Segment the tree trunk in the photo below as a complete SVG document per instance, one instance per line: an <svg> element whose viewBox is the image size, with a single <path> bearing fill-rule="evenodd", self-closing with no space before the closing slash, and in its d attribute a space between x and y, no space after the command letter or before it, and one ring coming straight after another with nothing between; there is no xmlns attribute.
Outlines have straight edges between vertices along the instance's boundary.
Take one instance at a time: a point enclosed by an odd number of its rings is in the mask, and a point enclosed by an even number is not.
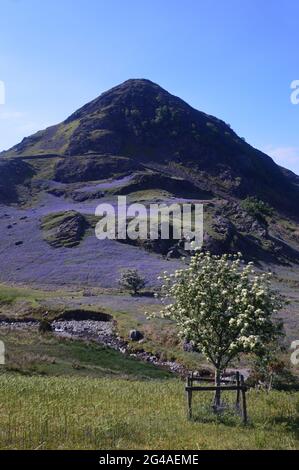
<svg viewBox="0 0 299 470"><path fill-rule="evenodd" d="M273 373L270 374L270 376L267 390L269 393L272 389L273 379Z"/></svg>
<svg viewBox="0 0 299 470"><path fill-rule="evenodd" d="M221 402L221 393L220 389L219 389L215 391L214 402L213 406L215 411L218 412L216 411L220 408ZM220 387L221 383L221 371L218 369L216 369L215 372L215 385L216 387Z"/></svg>

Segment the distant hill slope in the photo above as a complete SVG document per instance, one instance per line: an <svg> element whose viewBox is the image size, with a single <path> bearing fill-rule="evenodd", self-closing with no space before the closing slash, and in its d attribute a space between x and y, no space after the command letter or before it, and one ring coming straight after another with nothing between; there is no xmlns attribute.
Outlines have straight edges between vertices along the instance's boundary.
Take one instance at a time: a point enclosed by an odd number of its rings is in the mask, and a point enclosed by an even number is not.
<svg viewBox="0 0 299 470"><path fill-rule="evenodd" d="M172 95L151 81L142 79L131 79L111 89L78 110L63 122L36 133L7 151L0 154L2 158L54 155L65 157L82 156L89 154L106 155L107 162L112 154L129 158L143 164L159 165L184 178L188 175L192 182L222 196L229 195L239 198L254 195L266 201L278 209L297 216L299 212L298 204L299 196L298 177L276 165L270 157L250 146L231 129L229 125L217 118L196 110L179 98Z"/></svg>

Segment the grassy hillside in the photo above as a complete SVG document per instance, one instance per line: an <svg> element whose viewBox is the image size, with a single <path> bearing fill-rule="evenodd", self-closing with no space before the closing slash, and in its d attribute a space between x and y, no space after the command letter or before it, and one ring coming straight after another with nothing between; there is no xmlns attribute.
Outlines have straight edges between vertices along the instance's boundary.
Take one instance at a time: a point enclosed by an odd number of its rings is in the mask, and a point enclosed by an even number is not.
<svg viewBox="0 0 299 470"><path fill-rule="evenodd" d="M69 376L92 377L98 378L103 377L114 377L148 379L161 379L171 377L171 373L165 370L160 369L149 363L138 361L115 350L93 342L86 342L56 337L52 335L41 335L34 331L22 330L16 331L0 330L0 340L4 341L6 350L6 365L1 367L0 373L15 372L25 375Z"/></svg>
<svg viewBox="0 0 299 470"><path fill-rule="evenodd" d="M298 421L299 399L298 394L275 392L268 394L251 390L248 394L249 401L248 405L251 424L244 428L238 417L227 415L217 419L206 410L212 398L208 395L195 398L195 420L190 422L185 417L185 400L183 383L179 380L131 381L120 379L96 379L56 377L47 378L37 377L24 377L10 374L1 376L0 417L0 448L5 449L299 449Z"/></svg>

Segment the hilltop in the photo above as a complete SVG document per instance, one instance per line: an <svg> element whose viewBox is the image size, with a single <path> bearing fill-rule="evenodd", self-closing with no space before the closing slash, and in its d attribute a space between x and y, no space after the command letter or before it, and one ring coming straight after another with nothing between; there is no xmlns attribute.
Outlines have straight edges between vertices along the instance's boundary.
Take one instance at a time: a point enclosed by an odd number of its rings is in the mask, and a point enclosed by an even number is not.
<svg viewBox="0 0 299 470"><path fill-rule="evenodd" d="M215 117L195 109L181 99L172 95L155 83L144 79L131 79L105 92L76 111L64 121L28 137L8 151L1 153L2 157L56 156L61 157L104 155L108 166L112 155L126 157L138 164L157 164L183 175L187 173L198 185L218 194L228 194L240 198L250 195L258 196L278 208L298 215L298 206L295 202L299 194L298 183L291 173L283 170L268 156L248 144L233 131L229 125Z"/></svg>

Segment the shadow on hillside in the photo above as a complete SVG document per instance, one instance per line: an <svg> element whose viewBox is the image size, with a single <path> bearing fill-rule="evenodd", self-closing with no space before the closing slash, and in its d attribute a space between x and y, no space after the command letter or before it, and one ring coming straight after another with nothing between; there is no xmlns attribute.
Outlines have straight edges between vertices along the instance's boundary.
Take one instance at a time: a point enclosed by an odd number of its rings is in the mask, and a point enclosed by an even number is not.
<svg viewBox="0 0 299 470"><path fill-rule="evenodd" d="M144 297L153 298L155 297L155 293L151 291L142 291L144 292L139 292L137 295L137 297Z"/></svg>
<svg viewBox="0 0 299 470"><path fill-rule="evenodd" d="M276 247L274 251L269 251L258 245L254 237L250 235L244 236L244 235L239 239L240 244L239 249L243 253L245 261L254 261L256 265L262 267L262 264L271 264L279 266L290 266L295 263L295 264L299 264L299 251L289 245L283 241L273 237L269 235L267 241L271 243Z"/></svg>

